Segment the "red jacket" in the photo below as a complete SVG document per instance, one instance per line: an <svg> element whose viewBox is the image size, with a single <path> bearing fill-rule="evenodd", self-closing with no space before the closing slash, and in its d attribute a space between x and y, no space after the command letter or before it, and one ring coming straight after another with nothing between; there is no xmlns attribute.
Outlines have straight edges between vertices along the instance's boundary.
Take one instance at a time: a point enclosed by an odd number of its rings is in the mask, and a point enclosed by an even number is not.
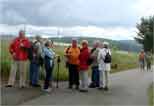
<svg viewBox="0 0 154 106"><path fill-rule="evenodd" d="M12 55L13 55L13 59L16 60L23 61L28 59L28 54L27 50L30 46L30 42L29 42L28 38L20 39L22 38L17 37L17 39L16 37L10 45L9 50Z"/></svg>
<svg viewBox="0 0 154 106"><path fill-rule="evenodd" d="M90 56L90 53L88 48L82 48L80 52L79 59L80 63L79 66L81 71L89 70L88 69L88 65L89 67L88 62L88 60Z"/></svg>

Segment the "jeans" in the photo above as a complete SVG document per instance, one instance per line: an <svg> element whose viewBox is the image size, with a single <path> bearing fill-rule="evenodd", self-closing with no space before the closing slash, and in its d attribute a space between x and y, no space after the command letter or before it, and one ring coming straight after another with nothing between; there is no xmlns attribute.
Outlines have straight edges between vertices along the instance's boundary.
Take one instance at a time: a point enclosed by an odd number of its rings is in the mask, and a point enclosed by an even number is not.
<svg viewBox="0 0 154 106"><path fill-rule="evenodd" d="M91 75L92 79L92 84L94 84L94 85L99 87L100 74L99 71L98 67L92 67L92 77Z"/></svg>
<svg viewBox="0 0 154 106"><path fill-rule="evenodd" d="M50 87L50 82L52 79L52 72L54 67L54 63L51 67L50 60L49 59L45 59L45 67L46 75L44 83L44 89L48 89L49 85Z"/></svg>
<svg viewBox="0 0 154 106"><path fill-rule="evenodd" d="M32 85L34 85L38 84L39 76L39 65L33 62L30 62L30 81Z"/></svg>

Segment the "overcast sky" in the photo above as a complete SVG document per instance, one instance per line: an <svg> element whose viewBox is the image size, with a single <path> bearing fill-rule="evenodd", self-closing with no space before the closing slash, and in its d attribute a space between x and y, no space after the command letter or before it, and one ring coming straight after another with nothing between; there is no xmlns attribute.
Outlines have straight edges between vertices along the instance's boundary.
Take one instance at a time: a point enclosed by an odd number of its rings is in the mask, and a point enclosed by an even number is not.
<svg viewBox="0 0 154 106"><path fill-rule="evenodd" d="M61 33L66 36L68 35L71 36L75 35L84 36L100 37L118 40L123 39L133 39L137 32L135 28L137 22L139 22L140 18L144 16L145 17L152 15L154 15L154 0L0 0L0 14L1 12L0 19L0 32L5 32L5 33L18 30L19 29L15 28L21 26L21 24L25 24L31 27L31 31L34 30L38 30L43 32L54 33L58 26L61 28ZM9 31L7 30L8 26L10 29Z"/></svg>

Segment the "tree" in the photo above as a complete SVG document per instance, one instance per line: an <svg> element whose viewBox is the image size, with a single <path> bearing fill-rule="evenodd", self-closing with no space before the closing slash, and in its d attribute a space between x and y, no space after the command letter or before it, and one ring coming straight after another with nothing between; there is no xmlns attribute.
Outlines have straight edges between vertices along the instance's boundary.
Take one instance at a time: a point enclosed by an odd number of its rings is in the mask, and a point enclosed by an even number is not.
<svg viewBox="0 0 154 106"><path fill-rule="evenodd" d="M141 22L136 26L139 32L137 33L137 37L135 37L135 40L139 43L143 45L143 49L146 51L150 51L154 52L153 47L153 43L154 29L154 16L150 16L149 18L141 18Z"/></svg>

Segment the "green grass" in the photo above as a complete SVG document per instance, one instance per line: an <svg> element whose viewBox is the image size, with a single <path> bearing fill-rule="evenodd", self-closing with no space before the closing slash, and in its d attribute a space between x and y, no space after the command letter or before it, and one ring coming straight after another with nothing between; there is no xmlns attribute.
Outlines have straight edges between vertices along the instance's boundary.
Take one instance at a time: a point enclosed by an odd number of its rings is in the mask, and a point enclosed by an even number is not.
<svg viewBox="0 0 154 106"><path fill-rule="evenodd" d="M148 93L149 101L149 106L154 106L154 90L153 92L154 88L154 83L152 83L148 89Z"/></svg>
<svg viewBox="0 0 154 106"><path fill-rule="evenodd" d="M118 64L116 65L119 66L115 69L116 68L112 68L111 73L113 73L126 70L129 69L138 67L137 66L137 54L135 53L121 53L113 50L112 53L112 65ZM10 42L6 40L1 41L1 51L0 60L2 61L0 61L2 77L6 77L7 78L9 74L11 63L11 57L8 50L8 46ZM60 55L62 62L61 60L60 66L59 79L62 80L67 80L68 78L68 71L65 67L64 56L64 47L60 46L56 46L55 48L55 52L59 55ZM54 72L53 70L53 76L55 80L57 77L57 65L55 62ZM41 72L40 77L43 78L44 78L45 71L43 70L39 71ZM89 75L91 72L92 71L89 71ZM27 68L28 70L28 65Z"/></svg>

